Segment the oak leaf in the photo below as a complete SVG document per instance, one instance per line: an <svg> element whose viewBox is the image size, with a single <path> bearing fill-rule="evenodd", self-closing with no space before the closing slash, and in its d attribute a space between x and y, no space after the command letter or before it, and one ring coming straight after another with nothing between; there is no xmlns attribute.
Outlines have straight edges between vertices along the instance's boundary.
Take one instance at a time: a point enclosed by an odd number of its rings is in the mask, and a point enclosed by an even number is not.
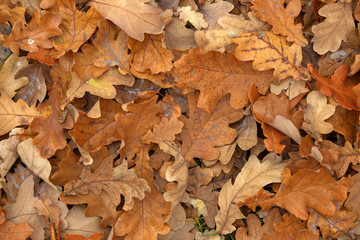
<svg viewBox="0 0 360 240"><path fill-rule="evenodd" d="M284 164L281 164L281 159L274 154L268 154L264 159L262 163L258 160L256 156L252 155L237 176L233 184L231 180L226 183L221 189L218 202L220 209L215 218L217 228L217 232L224 234L233 232L235 228L232 224L237 219L245 218L243 214L239 210L235 202L244 201L247 196L255 194L257 190L270 183L276 182L280 182L281 178L281 174Z"/></svg>
<svg viewBox="0 0 360 240"><path fill-rule="evenodd" d="M26 223L23 223L15 224L11 222L6 222L2 224L0 224L0 238L3 239L23 240L25 240L29 238L32 234L34 230Z"/></svg>
<svg viewBox="0 0 360 240"><path fill-rule="evenodd" d="M274 76L279 80L281 80L291 76L296 80L308 80L310 76L306 68L301 65L302 57L301 47L297 44L287 45L285 37L277 35L271 32L267 31L258 33L255 32L243 34L234 39L233 42L239 45L235 50L235 54L236 58L242 61L247 61L254 60L253 65L254 69L262 71L274 68Z"/></svg>
<svg viewBox="0 0 360 240"><path fill-rule="evenodd" d="M64 129L71 129L74 124L72 117L68 114L65 115L64 121L60 121L63 114L60 108L60 104L63 96L60 80L58 80L53 84L52 88L49 92L49 98L38 105L37 110L42 113L31 122L30 128L33 132L38 133L35 137L33 142L35 146L39 148L41 157L45 158L49 158L54 155L56 150L65 148L67 143L64 134Z"/></svg>
<svg viewBox="0 0 360 240"><path fill-rule="evenodd" d="M120 154L122 159L127 158L131 159L134 154L138 153L139 149L143 146L141 139L147 132L150 129L156 124L160 122L160 117L157 115L161 112L161 108L156 104L157 96L153 96L153 97L149 99L142 102L136 103L129 103L127 106L127 112L115 115L115 117L119 134L121 135L125 145L124 147L120 149Z"/></svg>
<svg viewBox="0 0 360 240"><path fill-rule="evenodd" d="M42 179L48 184L55 188L56 190L56 186L53 185L49 180L49 176L51 171L51 167L50 162L46 159L41 157L40 155L40 151L34 146L32 137L18 144L17 149L19 155L23 163L35 174Z"/></svg>
<svg viewBox="0 0 360 240"><path fill-rule="evenodd" d="M17 79L15 77L17 72L28 65L28 62L25 57L19 57L14 54L11 54L4 64L1 69L0 74L0 87L3 93L7 94L10 98L14 97L16 93L17 90L26 85L29 81L27 77L25 76L18 76Z"/></svg>
<svg viewBox="0 0 360 240"><path fill-rule="evenodd" d="M15 203L7 203L3 208L7 213L7 217L11 223L17 224L25 222L29 224L34 230L31 236L32 239L36 240L40 240L44 239L45 235L44 227L48 227L44 217L37 214L34 204L37 198L34 197L34 181L33 176L28 176L22 183L19 189L19 192L17 197Z"/></svg>
<svg viewBox="0 0 360 240"><path fill-rule="evenodd" d="M271 82L276 81L272 76L271 71L261 72L253 70L250 63L238 61L232 53L223 54L213 51L204 53L201 49L197 48L189 51L188 55L183 55L179 60L174 63L173 75L175 78L175 86L181 88L193 88L201 91L197 106L207 112L211 113L220 99L228 93L231 93L230 104L233 108L239 109L244 107L248 102L248 98L247 93L251 84L254 83L258 88L259 92L265 94Z"/></svg>
<svg viewBox="0 0 360 240"><path fill-rule="evenodd" d="M98 232L93 234L88 238L84 237L80 235L67 235L61 236L66 240L102 240L104 236L104 232Z"/></svg>
<svg viewBox="0 0 360 240"><path fill-rule="evenodd" d="M99 227L100 223L99 225L100 219L99 217L85 217L85 210L82 206L76 205L71 208L71 209L66 217L66 221L67 220L69 224L68 228L61 232L66 235L80 235L85 237L90 238L90 236L97 233L98 232L103 232L107 230Z"/></svg>
<svg viewBox="0 0 360 240"><path fill-rule="evenodd" d="M333 105L327 104L327 98L318 91L313 91L308 94L307 99L308 106L307 107L304 116L304 121L302 127L303 129L317 141L322 141L321 134L325 134L329 133L333 130L333 126L329 123L325 122L326 119L333 115L335 111L335 107Z"/></svg>
<svg viewBox="0 0 360 240"><path fill-rule="evenodd" d="M299 14L301 10L301 2L298 0L293 0L287 3L286 8L284 6L284 0L274 2L270 0L262 1L256 0L252 0L253 7L251 7L256 17L262 21L269 23L273 26L272 31L276 34L280 34L286 36L286 40L290 42L294 42L299 45L303 47L308 44L302 33L301 24L295 24L294 20Z"/></svg>
<svg viewBox="0 0 360 240"><path fill-rule="evenodd" d="M314 34L314 38L312 40L314 43L313 47L315 51L319 54L324 54L329 51L333 52L339 49L341 42L347 40L347 34L356 27L352 16L352 12L350 4L346 2L338 2L334 3L325 5L318 11L319 15L326 17L324 21L312 27L312 30Z"/></svg>
<svg viewBox="0 0 360 240"><path fill-rule="evenodd" d="M206 2L199 10L199 12L204 14L203 15L205 20L208 24L208 29L213 29L219 27L218 23L218 19L229 16L231 16L231 14L227 14L235 7L232 3L224 1L221 2L216 2L212 3Z"/></svg>
<svg viewBox="0 0 360 240"><path fill-rule="evenodd" d="M46 91L45 78L46 70L42 64L38 63L34 63L24 67L15 73L15 78L26 77L29 81L29 83L18 90L15 96L16 101L20 99L24 100L29 106L36 105L37 101L42 102L46 95Z"/></svg>
<svg viewBox="0 0 360 240"><path fill-rule="evenodd" d="M307 229L305 223L293 215L290 215L286 213L282 216L282 221L277 223L273 227L272 231L267 233L263 236L262 240L266 240L277 239L283 240L287 239L292 240L300 239L317 240L319 236L317 236Z"/></svg>
<svg viewBox="0 0 360 240"><path fill-rule="evenodd" d="M229 127L229 124L240 120L243 116L243 109L238 110L231 107L229 97L225 97L216 104L211 114L203 110L196 107L197 103L198 94L191 93L187 95L189 108L189 119L182 115L180 119L184 124L180 137L183 143L182 144L181 150L188 164L193 164L193 158L196 157L206 160L215 160L219 157L220 153L216 146L220 146L231 143L236 137L236 130Z"/></svg>
<svg viewBox="0 0 360 240"><path fill-rule="evenodd" d="M152 35L154 34L145 34L145 40L139 41L129 37L128 44L131 51L130 58L131 65L136 71L140 72L144 72L149 69L150 69L153 74L157 74L161 72L166 72L172 69L173 66L172 61L175 55L169 50L164 47L164 41L163 43L164 34Z"/></svg>
<svg viewBox="0 0 360 240"><path fill-rule="evenodd" d="M100 99L100 105L101 117L97 118L92 118L88 117L86 113L80 113L73 130L69 131L69 134L74 138L76 142L80 147L86 151L90 152L94 152L99 150L102 146L107 145L116 140L121 140L121 136L117 130L117 124L115 118L116 114L123 114L124 112L121 107L121 105L114 101L110 100Z"/></svg>
<svg viewBox="0 0 360 240"><path fill-rule="evenodd" d="M125 201L123 209L128 210L132 208L134 203L133 198L134 197L141 199L145 198L145 191L151 191L146 181L138 178L133 170L128 170L126 161L114 169L112 167L112 157L109 156L104 159L102 164L93 173L88 166L84 166L79 179L73 180L66 183L62 195L92 194L99 195L103 191L107 192L111 198L112 201L115 206L119 205L121 198L120 194L125 197Z"/></svg>
<svg viewBox="0 0 360 240"><path fill-rule="evenodd" d="M92 42L95 47L101 52L103 56L99 58L95 61L95 66L104 68L109 67L118 66L119 72L125 75L130 73L130 67L129 60L127 34L123 31L117 31L113 23L107 20L103 19L98 21L98 25L99 29L96 35L96 39Z"/></svg>
<svg viewBox="0 0 360 240"><path fill-rule="evenodd" d="M252 147L257 144L258 140L257 135L257 127L256 122L253 116L251 115L245 115L243 119L241 121L238 130L238 136L236 141L239 147L243 150L248 150Z"/></svg>
<svg viewBox="0 0 360 240"><path fill-rule="evenodd" d="M185 27L186 23L185 24L182 20L175 18L165 27L164 32L165 38L164 40L168 49L173 50L175 49L184 50L197 47L194 36L194 31Z"/></svg>
<svg viewBox="0 0 360 240"><path fill-rule="evenodd" d="M174 163L167 168L165 173L165 177L167 181L172 182L176 181L177 185L175 189L167 191L163 195L165 200L171 202L172 209L179 203L182 197L186 190L188 183L188 169L187 164L185 158L181 152L180 148L176 144L172 142L165 142L159 144L160 149L166 153L170 154L175 157Z"/></svg>
<svg viewBox="0 0 360 240"><path fill-rule="evenodd" d="M20 142L20 140L17 136L17 134L22 130L19 128L14 128L9 134L9 138L0 141L0 157L1 161L0 166L0 175L1 177L5 177L8 172L19 156L17 152L17 147Z"/></svg>
<svg viewBox="0 0 360 240"><path fill-rule="evenodd" d="M236 232L235 238L238 240L261 240L263 236L271 232L273 228L277 223L281 222L282 218L280 214L280 212L278 208L272 208L267 215L263 220L265 223L262 225L257 215L253 214L249 214L246 220L248 231L247 229L243 227L239 227L237 231Z"/></svg>
<svg viewBox="0 0 360 240"><path fill-rule="evenodd" d="M345 207L351 210L357 214L359 217L360 211L359 203L360 197L360 192L359 194L360 187L359 189L360 183L360 174L358 173L353 176L352 177L353 183L354 183L352 187L349 190L350 193L344 204ZM357 165L353 167L355 170L359 172L360 171L359 166L360 165Z"/></svg>
<svg viewBox="0 0 360 240"><path fill-rule="evenodd" d="M331 78L323 77L319 75L317 70L313 68L313 64L308 64L308 67L312 75L312 77L316 79L321 93L327 96L333 96L338 103L343 107L349 110L360 110L357 100L359 96L358 91L359 93L358 86L354 86L344 85L347 78L347 74L349 73L349 65L342 65L337 68Z"/></svg>
<svg viewBox="0 0 360 240"><path fill-rule="evenodd" d="M60 25L60 29L64 33L53 41L54 47L57 51L56 56L59 57L63 55L67 52L71 50L74 52L77 52L82 44L88 40L94 32L97 26L97 22L101 17L94 7L91 7L86 13L78 10L75 4L75 0L56 0L57 5L59 8L59 13L62 18L62 21Z"/></svg>
<svg viewBox="0 0 360 240"><path fill-rule="evenodd" d="M313 228L319 227L322 235L325 238L329 237L336 238L343 234L348 232L352 228L359 224L357 220L357 215L353 212L346 210L336 210L335 214L329 217L321 215L316 211L312 209L310 212L310 214L307 225L308 225L309 229L316 233L316 229Z"/></svg>
<svg viewBox="0 0 360 240"><path fill-rule="evenodd" d="M127 1L103 0L93 0L88 3L97 9L103 18L110 20L118 26L124 31L131 37L139 41L144 41L144 33L158 34L162 32L164 27L164 23L160 19L160 15L162 14L162 10L149 4L146 4L147 0Z"/></svg>
<svg viewBox="0 0 360 240"><path fill-rule="evenodd" d="M37 52L39 47L49 49L53 47L53 43L50 39L53 37L61 35L62 31L59 27L61 20L60 15L49 12L42 15L36 10L31 20L26 27L23 27L23 23L18 21L14 25L11 34L8 36L4 37L3 46L8 47L17 55L19 55L19 48L31 52Z"/></svg>
<svg viewBox="0 0 360 240"><path fill-rule="evenodd" d="M202 28L206 28L208 27L208 23L204 20L204 17L202 13L192 10L191 6L183 6L185 7L180 7L176 10L179 12L179 18L183 20L185 22L189 21L195 28L199 30Z"/></svg>
<svg viewBox="0 0 360 240"><path fill-rule="evenodd" d="M29 125L32 121L32 120L41 114L36 110L35 106L30 107L21 99L16 103L6 94L4 92L0 92L0 135L3 135L10 131L17 126L22 125Z"/></svg>
<svg viewBox="0 0 360 240"><path fill-rule="evenodd" d="M336 209L335 201L343 203L347 197L347 192L352 184L351 178L343 178L337 182L328 172L326 168L321 168L319 172L309 169L302 169L291 176L289 169L285 168L282 174L282 182L279 190L273 198L269 197L273 194L266 194L264 190L260 189L257 194L257 200L252 196L248 196L244 202L239 202L239 206L246 205L254 210L257 206L261 206L265 211L276 205L284 208L294 215L298 218L305 220L309 218L308 207L315 209L321 214L327 216L331 216L335 213Z"/></svg>

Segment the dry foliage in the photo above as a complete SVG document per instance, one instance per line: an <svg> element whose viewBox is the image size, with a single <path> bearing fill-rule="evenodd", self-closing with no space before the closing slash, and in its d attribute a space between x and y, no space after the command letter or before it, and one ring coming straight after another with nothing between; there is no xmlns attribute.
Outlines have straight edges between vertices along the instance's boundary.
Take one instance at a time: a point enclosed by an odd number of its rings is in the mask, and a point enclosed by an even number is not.
<svg viewBox="0 0 360 240"><path fill-rule="evenodd" d="M0 0L0 192L0 239L23 240L156 240L217 240L360 239L360 234L360 122L360 27L360 0L66 0Z"/></svg>

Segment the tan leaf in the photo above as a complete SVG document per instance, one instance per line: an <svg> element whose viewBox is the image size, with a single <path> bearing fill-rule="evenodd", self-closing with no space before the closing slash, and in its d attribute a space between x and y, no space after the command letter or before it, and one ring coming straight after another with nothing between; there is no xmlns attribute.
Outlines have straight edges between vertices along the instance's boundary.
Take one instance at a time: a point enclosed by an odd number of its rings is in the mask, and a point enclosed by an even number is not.
<svg viewBox="0 0 360 240"><path fill-rule="evenodd" d="M165 40L166 45L168 49L173 50L175 49L184 50L197 47L194 36L194 31L185 27L186 23L185 23L181 20L177 18L174 18L172 22L167 25L164 30Z"/></svg>
<svg viewBox="0 0 360 240"><path fill-rule="evenodd" d="M17 54L12 54L6 61L4 65L2 67L0 73L0 87L3 93L7 95L11 98L15 96L17 90L26 85L29 81L27 77L26 76L22 76L15 79L15 76L18 71L24 67L26 67L28 64L26 57L19 57L15 55Z"/></svg>
<svg viewBox="0 0 360 240"><path fill-rule="evenodd" d="M164 23L160 19L160 15L162 14L162 10L149 4L145 4L146 0L127 1L107 0L98 0L89 3L93 6L98 10L102 17L111 21L121 28L123 30L131 37L139 41L144 41L144 33L159 34L161 33L164 27Z"/></svg>
<svg viewBox="0 0 360 240"><path fill-rule="evenodd" d="M179 203L187 187L188 183L188 170L186 162L184 157L179 148L175 143L169 142L166 142L159 144L159 147L165 152L174 156L176 161L170 166L166 169L165 176L167 181L171 182L176 181L177 185L175 189L168 191L163 194L165 200L172 203L172 209Z"/></svg>
<svg viewBox="0 0 360 240"><path fill-rule="evenodd" d="M185 22L188 21L197 29L206 28L208 27L208 23L204 20L204 17L202 13L198 12L192 10L190 6L183 6L185 7L180 7L176 10L179 12L179 18L185 21Z"/></svg>
<svg viewBox="0 0 360 240"><path fill-rule="evenodd" d="M34 118L40 115L34 106L30 107L21 99L16 103L10 98L9 98L7 94L0 92L0 135L3 135L10 131L17 126L22 125L27 125L31 123Z"/></svg>
<svg viewBox="0 0 360 240"><path fill-rule="evenodd" d="M17 135L21 130L21 128L14 128L9 134L9 138L0 141L0 155L1 159L0 166L0 175L1 177L5 177L8 172L19 156L17 152L17 147L20 142L20 140L17 136Z"/></svg>
<svg viewBox="0 0 360 240"><path fill-rule="evenodd" d="M208 24L208 29L213 29L220 26L218 24L218 19L224 17L231 16L231 14L227 14L235 7L232 3L225 1L219 1L221 2L216 2L212 3L206 2L204 4L199 11L204 14L203 15L205 20Z"/></svg>
<svg viewBox="0 0 360 240"><path fill-rule="evenodd" d="M324 54L329 51L334 52L340 48L341 42L347 40L347 34L356 27L352 16L352 12L350 4L345 2L344 3L338 2L334 3L325 5L318 11L319 15L326 17L325 21L313 26L312 30L314 34L314 38L312 40L314 43L313 47L315 51L319 54Z"/></svg>
<svg viewBox="0 0 360 240"><path fill-rule="evenodd" d="M308 105L305 111L304 117L304 121L302 127L305 131L309 134L317 141L322 141L321 134L325 134L329 133L333 130L333 126L329 123L324 121L335 113L335 107L327 103L327 98L318 91L313 91L307 95L307 99Z"/></svg>
<svg viewBox="0 0 360 240"><path fill-rule="evenodd" d="M224 234L233 232L236 228L232 225L235 220L245 218L236 204L236 202L243 201L249 195L254 195L258 189L270 183L281 181L281 174L284 164L280 164L281 159L274 154L268 154L264 159L262 163L258 160L256 156L252 155L242 169L236 178L233 185L230 179L222 188L220 192L218 205L219 203L220 209L215 218L217 228L217 232Z"/></svg>
<svg viewBox="0 0 360 240"><path fill-rule="evenodd" d="M306 68L301 65L302 57L301 47L299 45L293 44L291 46L287 45L285 38L270 32L261 32L259 33L253 32L251 33L243 34L233 40L238 46L235 51L235 55L239 60L244 61L254 60L253 65L254 69L262 71L274 68L274 76L280 80L290 76L294 77L295 80L307 80L311 77Z"/></svg>
<svg viewBox="0 0 360 240"><path fill-rule="evenodd" d="M31 236L32 240L43 240L45 237L45 233L44 228L48 226L43 216L38 215L36 210L34 206L36 199L34 196L34 183L33 176L29 176L24 180L19 189L19 192L15 203L7 203L3 208L7 213L7 219L11 222L17 224L26 222L35 230Z"/></svg>
<svg viewBox="0 0 360 240"><path fill-rule="evenodd" d="M55 187L49 180L49 176L51 171L51 167L50 162L46 159L41 157L40 155L40 151L34 146L32 137L18 144L17 149L19 155L23 163L25 163L28 168L47 183L56 189L56 185Z"/></svg>
<svg viewBox="0 0 360 240"><path fill-rule="evenodd" d="M256 122L253 116L251 115L247 115L241 120L241 124L239 126L238 138L237 138L236 142L241 149L246 151L247 150L256 145L258 141L257 134L257 127Z"/></svg>

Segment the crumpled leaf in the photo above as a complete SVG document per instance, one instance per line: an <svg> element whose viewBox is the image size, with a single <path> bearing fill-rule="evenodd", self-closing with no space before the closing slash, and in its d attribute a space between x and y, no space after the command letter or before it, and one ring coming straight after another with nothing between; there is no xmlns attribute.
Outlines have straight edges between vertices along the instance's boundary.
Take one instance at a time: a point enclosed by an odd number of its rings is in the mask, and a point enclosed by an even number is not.
<svg viewBox="0 0 360 240"><path fill-rule="evenodd" d="M287 37L286 40L290 42L294 42L299 45L304 47L307 43L307 40L304 38L301 24L295 24L294 20L299 14L301 10L301 0L292 0L288 2L285 9L284 5L284 0L277 1L267 0L263 1L259 0L250 0L253 4L252 9L255 15L259 20L267 22L273 26L272 31L274 33L283 35Z"/></svg>
<svg viewBox="0 0 360 240"><path fill-rule="evenodd" d="M224 234L233 232L236 228L232 225L235 220L245 218L243 214L240 212L236 203L240 201L244 201L247 196L255 194L257 190L270 183L276 182L280 182L281 178L281 173L285 164L280 163L282 159L273 154L268 154L261 163L256 156L252 155L246 163L239 174L237 176L233 185L230 179L221 189L218 202L220 209L215 218L217 228L217 232Z"/></svg>
<svg viewBox="0 0 360 240"><path fill-rule="evenodd" d="M301 47L297 44L287 45L285 38L268 31L257 33L255 32L243 34L234 39L233 42L239 45L235 50L235 55L238 60L245 61L254 60L253 65L254 69L262 71L274 68L274 75L277 79L281 80L291 76L296 80L308 80L310 76L306 68L301 65L302 57Z"/></svg>
<svg viewBox="0 0 360 240"><path fill-rule="evenodd" d="M352 16L352 12L350 4L346 2L339 2L325 5L318 11L319 15L326 17L324 21L312 27L312 32L314 33L314 37L311 41L314 42L313 49L319 54L324 54L329 51L333 52L339 49L341 42L347 40L347 34L355 28L355 24Z"/></svg>
<svg viewBox="0 0 360 240"><path fill-rule="evenodd" d="M230 102L228 97L221 100L216 104L211 114L203 110L196 107L198 94L191 93L187 95L189 108L189 118L182 116L179 118L184 124L180 137L183 143L181 149L188 164L193 164L193 158L196 157L206 160L216 160L220 155L219 149L215 148L216 146L220 146L231 143L235 139L237 134L235 129L230 128L229 124L240 120L243 116L243 109L238 110L231 107L229 102Z"/></svg>
<svg viewBox="0 0 360 240"><path fill-rule="evenodd" d="M18 144L17 149L19 155L23 163L25 163L28 168L47 183L48 184L56 189L56 185L55 187L49 180L49 176L51 171L51 167L50 162L46 159L41 157L40 155L40 151L34 146L32 137Z"/></svg>
<svg viewBox="0 0 360 240"><path fill-rule="evenodd" d="M97 26L97 22L101 17L94 7L91 7L86 13L78 10L75 5L75 0L56 0L57 5L59 8L59 13L62 18L62 21L60 25L60 29L62 30L62 35L58 37L53 41L54 47L58 52L55 56L59 57L63 55L67 52L71 50L74 52L77 52L82 44L88 40L94 32Z"/></svg>
<svg viewBox="0 0 360 240"><path fill-rule="evenodd" d="M0 167L0 175L1 177L5 177L8 172L19 156L17 152L17 147L20 142L20 140L17 136L17 135L21 130L21 128L14 128L9 134L9 138L0 141L0 160L1 158Z"/></svg>
<svg viewBox="0 0 360 240"><path fill-rule="evenodd" d="M188 55L183 55L179 60L174 63L174 68L173 75L176 81L175 86L181 88L193 88L201 91L197 106L209 113L213 111L218 101L229 92L231 94L230 101L230 105L237 109L243 108L248 102L247 92L253 82L258 88L259 92L265 94L271 82L276 81L272 76L271 71L261 72L253 70L250 63L241 62L236 59L232 53L223 54L213 51L204 54L201 49L197 48L189 51Z"/></svg>
<svg viewBox="0 0 360 240"><path fill-rule="evenodd" d="M335 200L339 203L343 203L347 197L347 192L352 184L351 178L343 178L336 182L336 181L328 172L326 168L321 168L319 172L309 169L302 169L292 175L291 174L289 169L285 168L282 174L282 182L279 190L274 197L270 197L274 194L266 194L264 189L260 189L257 194L257 200L252 196L248 196L244 202L239 202L238 205L245 205L254 210L256 206L260 206L265 210L269 210L272 206L276 205L284 208L294 215L298 218L305 220L309 218L308 207L316 210L321 214L327 216L332 216L336 210Z"/></svg>
<svg viewBox="0 0 360 240"><path fill-rule="evenodd" d="M0 75L0 87L3 93L7 94L11 99L15 95L17 90L26 85L29 81L27 77L25 76L18 76L17 80L15 77L16 73L21 69L27 66L28 66L28 62L26 58L24 57L19 57L12 53L1 68Z"/></svg>
<svg viewBox="0 0 360 240"><path fill-rule="evenodd" d="M172 69L173 65L172 62L174 55L171 51L165 48L163 42L164 34L152 35L154 34L145 34L145 39L141 41L129 38L128 43L131 50L130 59L132 68L139 72L144 72L149 69L150 69L153 74L157 74L161 72L166 72Z"/></svg>
<svg viewBox="0 0 360 240"><path fill-rule="evenodd" d="M330 78L323 77L319 75L317 70L313 68L313 64L308 64L308 67L312 75L312 77L316 79L321 93L327 96L333 96L338 103L343 107L349 110L360 110L360 108L358 105L359 101L357 100L359 97L359 85L353 86L345 85L346 78L349 71L349 65L342 65L337 68L334 73Z"/></svg>
<svg viewBox="0 0 360 240"><path fill-rule="evenodd" d="M204 19L203 13L197 12L191 9L191 6L183 6L185 7L180 7L176 10L179 12L179 18L183 20L185 22L189 21L195 28L199 30L202 28L207 28L208 26L208 24Z"/></svg>
<svg viewBox="0 0 360 240"><path fill-rule="evenodd" d="M172 182L176 181L177 185L175 189L168 191L163 194L165 200L171 202L172 209L179 203L187 187L188 183L188 168L185 159L178 146L174 143L165 141L164 143L159 144L160 149L166 153L170 154L175 157L175 162L166 169L165 176L167 181Z"/></svg>
<svg viewBox="0 0 360 240"><path fill-rule="evenodd" d="M308 94L307 99L308 105L305 112L304 117L304 121L302 127L303 129L317 141L322 141L321 134L325 134L329 133L333 130L333 126L329 123L324 121L335 113L335 108L333 105L327 104L327 98L318 91L313 91Z"/></svg>
<svg viewBox="0 0 360 240"><path fill-rule="evenodd" d="M315 234L317 230L316 227L319 227L321 233L324 238L333 237L331 238L336 238L341 235L348 232L348 230L354 227L360 223L357 220L357 215L353 212L345 210L337 210L333 216L327 217L320 214L316 210L311 209L309 219L307 224L310 230L312 230Z"/></svg>
<svg viewBox="0 0 360 240"><path fill-rule="evenodd" d="M9 48L17 55L19 55L19 48L31 52L37 52L39 47L49 49L53 47L53 44L50 38L61 35L62 31L59 27L62 20L59 14L48 12L42 15L36 10L31 20L26 27L23 27L23 23L18 21L14 25L12 31L10 35L5 37L4 38L2 45Z"/></svg>
<svg viewBox="0 0 360 240"><path fill-rule="evenodd" d="M160 16L162 12L162 10L149 4L145 4L146 0L128 1L106 0L98 0L89 3L93 6L98 10L102 17L111 21L121 28L123 30L131 37L139 41L144 41L144 33L159 34L161 33L164 27L164 23L160 20Z"/></svg>
<svg viewBox="0 0 360 240"><path fill-rule="evenodd" d="M3 135L10 131L17 126L22 125L29 125L32 121L32 120L41 114L36 110L35 106L30 107L21 99L16 103L3 92L0 92L0 135Z"/></svg>
<svg viewBox="0 0 360 240"><path fill-rule="evenodd" d="M106 191L109 195L114 205L116 206L120 204L120 194L125 197L125 201L123 209L128 210L132 208L134 204L133 197L141 199L145 198L145 191L150 191L150 188L145 180L138 178L133 170L128 170L126 161L114 169L112 167L112 156L107 156L100 166L93 173L88 166L84 166L79 179L70 181L65 184L62 195L91 194L99 195L102 191Z"/></svg>

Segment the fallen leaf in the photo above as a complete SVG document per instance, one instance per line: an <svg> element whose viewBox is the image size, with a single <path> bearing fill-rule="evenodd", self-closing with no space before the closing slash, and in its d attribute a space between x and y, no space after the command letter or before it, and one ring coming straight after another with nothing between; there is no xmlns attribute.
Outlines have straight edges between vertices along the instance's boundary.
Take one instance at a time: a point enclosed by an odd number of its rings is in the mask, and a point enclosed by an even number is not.
<svg viewBox="0 0 360 240"><path fill-rule="evenodd" d="M274 154L269 154L263 159L262 163L258 160L256 156L251 156L240 172L237 176L234 182L228 181L222 188L219 195L219 200L218 204L221 208L215 218L217 228L217 232L224 234L233 232L236 228L232 225L236 219L241 219L246 217L240 212L236 202L244 201L247 196L255 194L257 190L270 183L276 182L280 182L281 174L284 164L281 164L281 159Z"/></svg>
<svg viewBox="0 0 360 240"><path fill-rule="evenodd" d="M208 27L208 23L206 22L202 13L192 10L190 6L183 6L185 7L180 7L176 10L179 12L179 18L183 20L185 22L189 21L195 28L199 30L202 28L206 28Z"/></svg>
<svg viewBox="0 0 360 240"><path fill-rule="evenodd" d="M144 41L144 33L156 34L160 34L164 27L164 23L160 20L160 16L162 12L162 10L149 4L145 4L146 0L130 1L120 1L122 2L111 0L98 0L94 1L90 1L90 5L95 7L98 10L102 17L111 21L121 28L123 30L131 37L139 41Z"/></svg>
<svg viewBox="0 0 360 240"><path fill-rule="evenodd" d="M246 205L254 210L256 206L260 206L264 209L267 210L276 205L284 208L297 217L303 220L307 220L309 216L307 208L309 207L315 209L321 214L327 216L331 216L335 213L336 209L335 201L343 203L347 196L347 191L352 184L351 179L347 178L343 178L337 182L324 168L321 168L319 172L309 169L303 169L290 176L290 170L285 168L282 174L282 182L279 190L274 197L270 198L272 194L268 195L263 189L260 189L257 194L257 199L255 199L251 196L247 197L245 201L237 203L240 205Z"/></svg>
<svg viewBox="0 0 360 240"><path fill-rule="evenodd" d="M4 239L21 240L25 240L30 237L33 233L33 228L30 227L27 223L23 223L15 224L11 222L6 222L2 224L0 224L0 238Z"/></svg>
<svg viewBox="0 0 360 240"><path fill-rule="evenodd" d="M311 41L314 42L313 49L319 54L324 54L329 51L333 52L339 49L341 42L347 40L347 35L355 26L352 16L352 12L350 4L345 2L334 3L325 5L318 11L319 15L326 17L324 21L319 24L312 26L312 32L314 33L314 37Z"/></svg>
<svg viewBox="0 0 360 240"><path fill-rule="evenodd" d="M1 159L0 168L0 175L1 177L5 177L8 172L19 156L17 152L17 147L20 142L20 140L17 136L17 134L22 131L21 130L20 128L14 128L9 134L9 138L0 141L0 155Z"/></svg>
<svg viewBox="0 0 360 240"><path fill-rule="evenodd" d="M304 38L301 24L295 24L294 20L299 14L301 10L301 0L294 0L287 2L286 8L284 6L285 0L278 1L274 1L268 0L264 1L254 0L250 0L253 4L252 9L255 15L259 20L267 22L273 26L272 31L276 34L280 34L286 36L286 40L290 42L294 42L299 45L304 47L307 43L307 40Z"/></svg>
<svg viewBox="0 0 360 240"><path fill-rule="evenodd" d="M242 61L254 60L253 65L254 69L261 71L268 70L274 68L274 76L279 80L281 80L291 76L296 80L308 80L310 76L307 70L301 65L302 57L301 48L299 45L293 44L291 46L287 45L285 38L268 31L259 33L253 32L240 35L232 41L238 45L235 51L236 58Z"/></svg>
<svg viewBox="0 0 360 240"><path fill-rule="evenodd" d="M304 116L304 121L302 127L303 129L317 141L322 141L321 134L327 134L333 131L333 126L329 123L325 122L325 120L332 116L335 111L335 107L327 103L327 98L318 91L313 91L308 94L307 99L308 106L307 107Z"/></svg>

